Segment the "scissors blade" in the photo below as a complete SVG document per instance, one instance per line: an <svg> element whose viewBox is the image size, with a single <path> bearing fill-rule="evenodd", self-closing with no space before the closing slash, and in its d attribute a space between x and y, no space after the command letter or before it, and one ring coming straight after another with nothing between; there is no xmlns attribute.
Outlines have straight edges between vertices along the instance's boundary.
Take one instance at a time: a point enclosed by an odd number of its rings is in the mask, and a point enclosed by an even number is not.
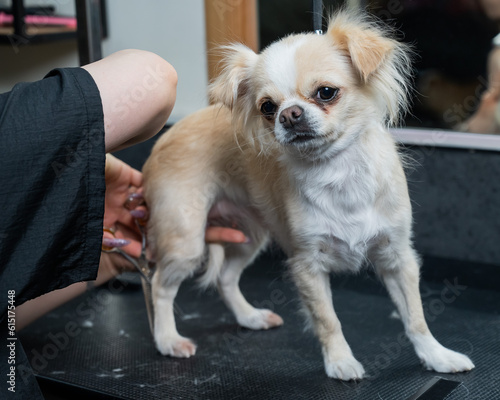
<svg viewBox="0 0 500 400"><path fill-rule="evenodd" d="M155 269L156 265L154 262L148 261L145 255L144 246L143 248L143 252L138 260L138 268L141 274L141 283L143 291L151 334L154 336L154 308L152 294L152 279Z"/></svg>
<svg viewBox="0 0 500 400"><path fill-rule="evenodd" d="M144 276L141 275L141 282L145 301L148 318L150 331L154 337L154 308L152 296L152 288L151 281L146 280Z"/></svg>

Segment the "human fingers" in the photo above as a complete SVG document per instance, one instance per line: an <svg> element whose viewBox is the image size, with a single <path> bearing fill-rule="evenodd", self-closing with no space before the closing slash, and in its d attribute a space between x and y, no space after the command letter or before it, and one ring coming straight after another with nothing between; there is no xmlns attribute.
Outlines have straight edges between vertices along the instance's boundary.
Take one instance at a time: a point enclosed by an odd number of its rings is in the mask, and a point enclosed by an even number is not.
<svg viewBox="0 0 500 400"><path fill-rule="evenodd" d="M137 191L138 192L133 192L129 194L125 202L125 208L132 210L136 209L138 206L146 204L143 196L141 192Z"/></svg>
<svg viewBox="0 0 500 400"><path fill-rule="evenodd" d="M123 164L121 161L111 154L106 154L105 171L105 175L106 183L113 181L119 177L120 176Z"/></svg>
<svg viewBox="0 0 500 400"><path fill-rule="evenodd" d="M120 234L121 235L125 234L123 228L126 227L128 232L133 234L137 238L141 237L141 228L137 225L145 226L147 222L149 215L147 208L143 206L139 206L132 210L123 210L114 221L115 226L118 226L121 231Z"/></svg>
<svg viewBox="0 0 500 400"><path fill-rule="evenodd" d="M136 258L140 257L142 249L142 242L135 240L131 239L113 238L109 238L105 237L102 241L102 245L104 250L111 250L114 248L119 248L126 253L132 257ZM129 269L134 269L134 266L129 263Z"/></svg>
<svg viewBox="0 0 500 400"><path fill-rule="evenodd" d="M102 250L109 251L117 248L122 249L128 253L132 255L137 253L138 251L140 255L140 244L138 245L137 242L132 241L128 239L114 237L115 229L105 228L103 233L102 246ZM119 254L114 257L109 257L112 255L109 253L104 253L108 258L108 260L111 265L113 269L117 274L125 270L134 270L134 267L129 261ZM137 246L139 246L139 250L137 251ZM123 248L127 248L126 250Z"/></svg>
<svg viewBox="0 0 500 400"><path fill-rule="evenodd" d="M136 219L139 224L145 225L145 224L149 218L149 214L148 209L144 206L140 206L130 211L130 215L134 218Z"/></svg>
<svg viewBox="0 0 500 400"><path fill-rule="evenodd" d="M110 250L114 248L121 248L130 244L131 242L130 240L126 239L111 237L103 237L102 241L102 245L103 249L108 250Z"/></svg>
<svg viewBox="0 0 500 400"><path fill-rule="evenodd" d="M136 240L132 240L131 242L130 240L130 244L126 245L123 249L126 253L135 258L139 258L141 254L142 248L142 242ZM131 264L131 269L136 269L132 266Z"/></svg>
<svg viewBox="0 0 500 400"><path fill-rule="evenodd" d="M106 185L115 184L126 184L129 186L141 187L143 182L142 173L135 169L123 161L108 153L106 154L105 175Z"/></svg>
<svg viewBox="0 0 500 400"><path fill-rule="evenodd" d="M115 237L116 230L117 229L113 228L103 227L102 250L110 250L114 248L121 248L129 244L130 244L130 240Z"/></svg>
<svg viewBox="0 0 500 400"><path fill-rule="evenodd" d="M219 242L236 243L249 243L249 238L246 237L244 233L238 230L224 227L211 226L206 229L205 241L209 243Z"/></svg>
<svg viewBox="0 0 500 400"><path fill-rule="evenodd" d="M114 248L119 248L123 251L131 256L136 258L140 256L142 248L142 236L139 232L117 221L113 228L104 228L102 243L102 250L111 250ZM135 223L133 228L136 228Z"/></svg>
<svg viewBox="0 0 500 400"><path fill-rule="evenodd" d="M139 187L137 188L142 187L143 181L143 176L141 172L127 165L128 168L130 168L130 185L132 186Z"/></svg>

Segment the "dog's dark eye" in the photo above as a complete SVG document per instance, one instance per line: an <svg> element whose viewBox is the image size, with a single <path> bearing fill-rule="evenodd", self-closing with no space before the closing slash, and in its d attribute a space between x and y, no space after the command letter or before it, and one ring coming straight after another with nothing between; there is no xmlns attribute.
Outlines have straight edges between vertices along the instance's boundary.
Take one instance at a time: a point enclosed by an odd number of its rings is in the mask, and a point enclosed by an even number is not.
<svg viewBox="0 0 500 400"><path fill-rule="evenodd" d="M262 104L261 109L262 114L266 117L272 117L276 111L276 105L270 101L267 101Z"/></svg>
<svg viewBox="0 0 500 400"><path fill-rule="evenodd" d="M330 101L334 99L337 95L338 93L338 89L329 87L322 87L318 89L316 96L317 99L321 101Z"/></svg>

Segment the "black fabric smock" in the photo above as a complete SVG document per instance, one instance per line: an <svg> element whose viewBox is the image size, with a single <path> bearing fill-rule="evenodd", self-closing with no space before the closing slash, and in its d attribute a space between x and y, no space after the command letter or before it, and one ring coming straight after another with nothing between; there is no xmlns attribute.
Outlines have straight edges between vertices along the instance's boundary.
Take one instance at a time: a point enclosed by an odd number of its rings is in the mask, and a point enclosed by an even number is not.
<svg viewBox="0 0 500 400"><path fill-rule="evenodd" d="M105 186L104 176L105 164L104 125L102 104L98 88L88 72L80 68L53 69L42 81L17 84L11 91L0 95L0 281L1 329L0 346L2 381L5 381L4 368L8 367L5 353L8 291L15 291L15 305L76 282L96 279L101 249ZM32 383L17 375L17 394L11 398L35 398ZM18 365L26 361L19 343ZM8 395L5 382L0 388L3 394ZM23 387L30 396L22 396Z"/></svg>

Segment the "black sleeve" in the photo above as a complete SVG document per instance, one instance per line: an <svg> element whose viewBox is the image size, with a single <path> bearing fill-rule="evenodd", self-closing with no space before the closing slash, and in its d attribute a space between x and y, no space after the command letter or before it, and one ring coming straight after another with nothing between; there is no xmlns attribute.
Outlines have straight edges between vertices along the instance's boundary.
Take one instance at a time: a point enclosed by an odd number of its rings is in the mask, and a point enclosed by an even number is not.
<svg viewBox="0 0 500 400"><path fill-rule="evenodd" d="M16 290L16 305L50 291L67 286L75 282L95 279L99 263L101 244L105 186L104 179L105 157L103 113L101 99L97 86L88 72L80 68L56 69L39 82L17 84L10 93L0 94L0 222L0 271L1 275L0 298L3 317L7 290Z"/></svg>

